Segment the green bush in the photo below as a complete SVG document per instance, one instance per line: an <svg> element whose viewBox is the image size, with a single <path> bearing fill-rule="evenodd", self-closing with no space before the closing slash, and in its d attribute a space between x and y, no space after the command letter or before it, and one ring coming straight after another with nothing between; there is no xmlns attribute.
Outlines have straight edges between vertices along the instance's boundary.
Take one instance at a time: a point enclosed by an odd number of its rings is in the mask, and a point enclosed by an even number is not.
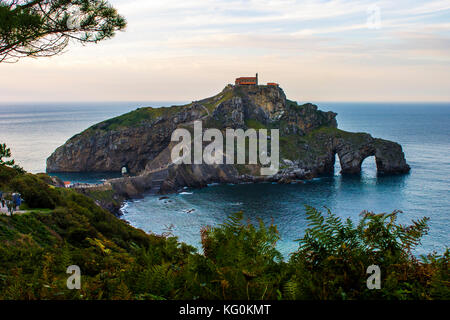
<svg viewBox="0 0 450 320"><path fill-rule="evenodd" d="M208 294L202 298L240 299L275 299L277 295L277 289L280 284L283 271L282 255L275 249L279 236L276 226L271 225L267 228L260 219L258 229L251 224L243 224L243 213L239 212L229 217L223 224L216 228L206 228L202 230L202 243L205 259L196 259L195 266L200 269L195 276L204 283L210 283L209 290L213 295Z"/></svg>
<svg viewBox="0 0 450 320"><path fill-rule="evenodd" d="M0 165L0 190L5 191L11 191L9 185L11 180L19 174L15 169L2 165Z"/></svg>
<svg viewBox="0 0 450 320"><path fill-rule="evenodd" d="M350 219L343 221L328 210L325 215L313 208L307 207L309 226L303 238L299 239L299 250L293 254L289 265L293 274L290 280L285 284L285 292L288 298L297 299L426 299L435 298L429 287L429 278L422 273L428 264L418 261L411 252L428 230L427 223L429 219L425 218L413 222L411 226L401 225L395 222L400 211L395 211L388 214L374 214L370 212L363 212L359 224L355 226ZM379 266L382 272L383 278L381 290L368 290L366 281L368 277L367 268L372 265ZM445 260L440 260L437 264L445 264Z"/></svg>
<svg viewBox="0 0 450 320"><path fill-rule="evenodd" d="M22 197L30 208L47 208L54 209L58 201L58 195L56 190L52 189L44 182L42 180L31 174L25 174L23 175L19 175L12 179L11 184L12 189L20 193Z"/></svg>

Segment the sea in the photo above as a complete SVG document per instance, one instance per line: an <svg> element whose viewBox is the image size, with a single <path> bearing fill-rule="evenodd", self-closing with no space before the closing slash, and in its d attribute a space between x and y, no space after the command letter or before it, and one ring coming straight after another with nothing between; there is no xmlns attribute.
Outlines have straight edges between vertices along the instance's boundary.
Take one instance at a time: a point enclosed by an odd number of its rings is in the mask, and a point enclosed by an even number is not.
<svg viewBox="0 0 450 320"><path fill-rule="evenodd" d="M124 219L132 225L145 231L157 234L168 233L201 250L200 231L203 226L219 226L234 212L242 211L246 221L255 222L261 219L267 224L274 223L278 228L281 239L276 246L286 258L299 247L297 240L303 236L307 225L305 206L312 206L324 211L328 208L342 218L349 218L356 222L364 210L380 213L401 210L398 221L405 224L423 217L430 217L430 230L414 253L420 255L434 252L443 253L450 243L450 103L372 103L316 102L321 110L337 112L339 129L355 132L367 132L376 137L396 141L402 145L408 162L412 169L410 174L398 176L377 176L374 157L367 158L363 164L362 174L358 176L340 176L339 160L335 161L335 175L315 179L302 184L282 185L269 183L261 184L220 185L214 184L202 189L186 189L177 194L169 195L169 199L160 199L160 196L150 195L125 202L122 209ZM46 158L69 138L96 123L144 106L168 106L185 102L148 101L144 102L64 103L0 103L0 143L6 143L18 164L31 173L46 172ZM98 173L94 174L58 174L64 181L98 183L117 174Z"/></svg>

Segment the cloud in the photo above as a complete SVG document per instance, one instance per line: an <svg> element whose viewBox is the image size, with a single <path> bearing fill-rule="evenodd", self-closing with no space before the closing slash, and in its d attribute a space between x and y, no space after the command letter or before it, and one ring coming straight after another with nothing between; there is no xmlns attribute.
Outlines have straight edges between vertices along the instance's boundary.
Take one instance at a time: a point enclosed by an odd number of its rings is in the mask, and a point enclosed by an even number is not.
<svg viewBox="0 0 450 320"><path fill-rule="evenodd" d="M411 98L430 100L450 99L450 70L449 43L450 29L449 16L450 0L444 1L399 0L395 1L311 0L171 0L159 1L137 0L111 0L110 2L128 19L128 31L118 33L114 39L90 46L71 45L67 53L50 59L26 60L11 66L0 65L0 95L3 100L128 100L191 100L213 94L236 76L259 72L264 79L280 82L291 96L313 100L396 100L408 98L408 87ZM381 9L381 30L367 29L368 8L375 3ZM36 85L25 98L13 83L28 83L32 78Z"/></svg>
<svg viewBox="0 0 450 320"><path fill-rule="evenodd" d="M416 6L411 7L406 9L401 10L401 14L405 15L409 15L413 14L418 15L424 15L429 14L440 13L444 11L450 10L450 1L448 0L440 0L436 1L427 1L426 3L422 3Z"/></svg>

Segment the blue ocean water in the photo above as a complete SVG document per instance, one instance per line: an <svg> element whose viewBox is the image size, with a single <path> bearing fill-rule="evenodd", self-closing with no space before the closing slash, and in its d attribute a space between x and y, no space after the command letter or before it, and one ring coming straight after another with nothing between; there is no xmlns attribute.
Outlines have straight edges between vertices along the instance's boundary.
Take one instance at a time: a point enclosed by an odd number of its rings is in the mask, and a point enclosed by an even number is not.
<svg viewBox="0 0 450 320"><path fill-rule="evenodd" d="M402 176L377 177L374 158L368 158L363 164L363 174L359 177L342 177L339 173L339 165L337 160L335 176L313 180L302 185L281 185L265 184L243 185L219 185L197 190L186 190L182 194L170 195L170 202L153 195L127 202L124 207L124 218L133 225L146 231L161 233L169 231L187 243L200 247L200 230L202 226L220 224L232 212L243 210L246 217L252 221L261 218L267 223L274 222L278 227L281 237L278 247L286 256L297 248L295 240L301 237L306 227L304 204L319 208L326 206L339 215L357 220L360 211L388 212L398 209L404 212L400 217L402 224L426 216L430 217L430 233L424 238L422 246L417 250L418 255L435 250L441 253L450 242L450 225L448 213L450 206L450 104L398 103L327 103L317 103L322 110L338 112L339 128L350 131L370 133L374 136L395 141L401 143L412 170L410 174ZM98 122L143 106L162 106L175 104L175 102L155 102L123 103L98 103L0 104L0 143L5 142L10 147L17 162L28 171L36 173L45 171L45 159L59 146L72 136ZM90 175L59 175L65 180L96 183L109 174Z"/></svg>
<svg viewBox="0 0 450 320"><path fill-rule="evenodd" d="M260 217L265 223L277 224L281 237L278 248L286 257L298 247L296 240L302 236L307 225L304 206L309 205L318 208L327 207L340 216L357 221L361 212L366 209L377 213L403 210L398 221L405 223L427 216L431 218L429 234L424 237L422 245L414 252L419 255L428 253L434 250L441 253L450 243L450 104L378 103L317 103L322 110L338 112L339 129L356 132L368 132L374 136L399 142L403 146L407 161L412 168L411 174L400 176L377 176L374 156L364 161L362 175L357 177L344 177L339 174L340 168L338 160L334 176L313 180L305 184L287 185L262 184L242 185L217 185L197 190L187 190L180 194L170 196L170 202L154 196L127 202L123 210L125 219L138 228L155 233L170 232L184 241L200 249L200 229L204 226L215 226L223 222L226 217L233 212L243 210L246 218L254 222Z"/></svg>

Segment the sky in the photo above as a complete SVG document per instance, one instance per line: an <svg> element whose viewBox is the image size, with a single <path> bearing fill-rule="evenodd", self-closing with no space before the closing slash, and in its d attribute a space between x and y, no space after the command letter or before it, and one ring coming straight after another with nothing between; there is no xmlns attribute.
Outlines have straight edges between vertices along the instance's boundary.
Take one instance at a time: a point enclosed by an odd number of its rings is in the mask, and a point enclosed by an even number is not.
<svg viewBox="0 0 450 320"><path fill-rule="evenodd" d="M109 0L111 4L128 20L126 32L119 32L113 39L84 46L73 42L62 56L36 59L26 58L14 64L0 64L0 102L89 101L191 101L214 95L239 76L253 76L257 71L261 82L278 82L290 99L300 101L418 101L450 101L450 0L407 1L403 0L390 1L310 0Z"/></svg>

